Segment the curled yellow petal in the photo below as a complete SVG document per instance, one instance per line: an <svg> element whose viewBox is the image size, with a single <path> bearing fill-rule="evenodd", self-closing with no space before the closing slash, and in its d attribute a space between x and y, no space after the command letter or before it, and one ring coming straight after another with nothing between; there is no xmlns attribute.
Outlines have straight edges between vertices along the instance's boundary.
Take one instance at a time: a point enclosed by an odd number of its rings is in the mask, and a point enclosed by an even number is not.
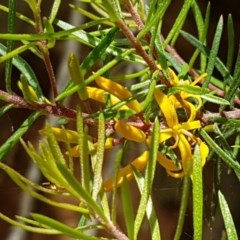
<svg viewBox="0 0 240 240"><path fill-rule="evenodd" d="M86 87L86 89L88 93L88 97L99 102L105 103L104 90L93 87Z"/></svg>
<svg viewBox="0 0 240 240"><path fill-rule="evenodd" d="M178 119L177 115L176 110L173 103L169 100L168 96L164 94L164 93L157 89L154 92L155 98L163 114L168 125L168 127L172 127L178 124Z"/></svg>
<svg viewBox="0 0 240 240"><path fill-rule="evenodd" d="M88 94L88 96L89 98L102 103L105 103L106 100L104 94L105 96L105 91L102 89L97 88L93 87L86 87ZM110 95L110 101L111 105L117 104L118 103L121 101L120 99L111 94ZM119 110L125 110L130 109L125 105L121 107L120 106Z"/></svg>
<svg viewBox="0 0 240 240"><path fill-rule="evenodd" d="M162 165L166 170L171 171L179 171L179 168L175 165L173 161L169 159L164 155L160 152L158 152L157 155L157 159L161 166Z"/></svg>
<svg viewBox="0 0 240 240"><path fill-rule="evenodd" d="M75 145L77 146L72 147L70 152L70 156L75 157L79 157L80 155L80 149L79 145ZM67 155L69 155L69 152L66 152Z"/></svg>
<svg viewBox="0 0 240 240"><path fill-rule="evenodd" d="M179 78L178 77L173 70L169 68L169 71L171 75L171 82L170 80L171 85L175 86L179 84Z"/></svg>
<svg viewBox="0 0 240 240"><path fill-rule="evenodd" d="M167 174L174 178L182 178L183 177L185 173L181 170L182 171L175 171L177 172L167 170Z"/></svg>
<svg viewBox="0 0 240 240"><path fill-rule="evenodd" d="M137 170L141 171L146 167L149 156L149 152L148 151L144 151L142 154L125 167L120 169L117 175L116 186L117 187L121 186L121 185L125 177L127 181L132 179L134 175L133 176L132 166L134 166ZM114 178L111 178L104 182L103 188L104 186L104 191L109 192L107 191L112 191L112 190L114 186Z"/></svg>
<svg viewBox="0 0 240 240"><path fill-rule="evenodd" d="M75 131L59 128L53 128L55 127L51 128L54 135L57 141L64 142L68 141L70 143L78 143L79 134ZM45 136L48 134L47 129L41 129L40 131L39 129L39 134Z"/></svg>
<svg viewBox="0 0 240 240"><path fill-rule="evenodd" d="M201 122L198 120L194 120L196 121L186 122L181 124L181 127L186 130L191 130L201 128Z"/></svg>
<svg viewBox="0 0 240 240"><path fill-rule="evenodd" d="M184 173L186 173L187 169L187 164L190 163L190 174L192 171L192 161L193 159L192 150L189 142L183 134L180 134L179 136L179 140L178 147L180 152L181 158L180 162L181 161Z"/></svg>
<svg viewBox="0 0 240 240"><path fill-rule="evenodd" d="M209 153L209 149L207 145L199 138L197 138L200 149L202 162L202 166L204 166L206 162L206 159Z"/></svg>
<svg viewBox="0 0 240 240"><path fill-rule="evenodd" d="M106 138L105 145L104 144L104 149L110 149L114 147L113 140L115 139L111 137L107 137L109 138ZM94 147L97 148L98 144L98 142L96 142L95 144L94 142Z"/></svg>
<svg viewBox="0 0 240 240"><path fill-rule="evenodd" d="M202 74L191 83L190 85L194 86L195 85L203 79L209 74L206 73L204 73Z"/></svg>
<svg viewBox="0 0 240 240"><path fill-rule="evenodd" d="M123 100L124 100L132 96L131 92L129 91L123 86L122 85L108 79L103 77L97 77L96 80L95 80L99 87L100 87L111 94L117 97L118 99ZM137 113L141 112L141 107L140 103L136 100L132 100L126 104L129 108L137 112Z"/></svg>
<svg viewBox="0 0 240 240"><path fill-rule="evenodd" d="M114 126L116 131L122 136L127 139L132 141L139 142L144 142L146 140L146 136L144 132L141 130L129 124L124 122L117 119L114 121L116 121Z"/></svg>

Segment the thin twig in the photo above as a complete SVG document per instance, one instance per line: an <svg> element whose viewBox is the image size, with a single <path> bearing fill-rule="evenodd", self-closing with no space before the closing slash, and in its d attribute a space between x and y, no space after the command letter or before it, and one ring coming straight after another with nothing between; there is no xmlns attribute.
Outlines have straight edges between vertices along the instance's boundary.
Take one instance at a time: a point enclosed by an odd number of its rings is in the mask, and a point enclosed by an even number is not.
<svg viewBox="0 0 240 240"><path fill-rule="evenodd" d="M117 224L115 224L109 220L107 223L102 219L101 218L100 216L96 214L95 217L104 227L105 225L106 230L117 239L120 240L129 240L129 238L115 225Z"/></svg>
<svg viewBox="0 0 240 240"><path fill-rule="evenodd" d="M42 111L44 115L45 114L49 114L54 115L60 117L65 117L71 119L76 120L76 111L70 108L69 108L59 105L56 106L54 105L43 103L30 103L21 97L16 95L13 95L4 91L0 90L0 99L6 102L13 104L15 108L21 108L33 110L38 111ZM96 125L98 121L88 118L90 119L84 119L84 122L89 125ZM84 117L85 118L89 115L86 113L82 113L83 118Z"/></svg>
<svg viewBox="0 0 240 240"><path fill-rule="evenodd" d="M49 79L51 86L54 99L58 96L57 85L54 71L53 70L52 63L50 57L48 48L47 44L48 44L47 40L41 40L38 45L41 52L43 56L45 66L48 73ZM36 13L34 17L35 17L36 27L35 26L36 32L36 33L41 35L42 34L44 33L42 22L42 16L41 18L40 8L37 13Z"/></svg>

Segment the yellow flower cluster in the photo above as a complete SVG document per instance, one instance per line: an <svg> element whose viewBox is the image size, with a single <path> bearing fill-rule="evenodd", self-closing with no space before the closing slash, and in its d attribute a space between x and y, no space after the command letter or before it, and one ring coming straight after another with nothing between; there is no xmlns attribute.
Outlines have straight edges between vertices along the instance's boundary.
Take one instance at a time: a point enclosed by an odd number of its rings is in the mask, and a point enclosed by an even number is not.
<svg viewBox="0 0 240 240"><path fill-rule="evenodd" d="M159 151L157 155L157 160L166 170L169 175L176 178L184 176L188 162L192 168L193 154L193 148L197 143L200 148L202 162L202 166L204 165L209 152L208 146L199 138L193 135L192 130L201 128L201 124L199 120L195 120L198 111L202 105L202 102L200 96L195 95L182 91L177 96L173 95L168 96L156 88L154 94L155 99L161 111L166 127L160 130L159 137L159 144L165 143L176 155L179 160L177 162L171 159L161 152ZM138 142L146 142L149 146L151 141L151 136L147 136L143 131L132 125L117 120L115 126L116 131L126 139ZM144 151L140 156L135 159L127 166L119 170L117 178L117 186L121 185L124 178L129 179L133 178L132 166L133 166L140 171L146 167L149 155L149 151ZM190 85L187 81L180 81L174 72L170 68L169 70L171 77L171 86L186 85ZM104 191L111 191L114 185L112 177L104 183ZM179 121L179 119L177 111L181 109L185 111L187 118L184 122ZM207 75L203 74L191 84L191 86L198 88L200 87L194 85ZM191 103L195 101L195 104Z"/></svg>
<svg viewBox="0 0 240 240"><path fill-rule="evenodd" d="M163 144L168 147L165 153L159 151L157 155L157 160L166 170L170 176L177 178L184 176L188 163L192 168L193 154L193 148L197 143L200 148L202 162L202 166L204 165L209 151L208 146L199 138L194 135L194 130L201 128L200 120L196 120L197 113L202 106L202 102L200 96L191 94L185 91L181 91L174 95L167 95L156 88L154 91L154 98L158 105L161 113L163 126L159 133L159 145ZM99 88L90 87L86 87L88 93L88 97L100 102L105 102L104 95L107 91L110 95L110 104L115 104L132 96L131 92L121 85L103 77L97 77L96 82ZM121 136L127 140L138 142L140 143L145 142L149 146L151 142L151 131L145 132L138 127L129 122L125 122L115 118L114 130ZM120 186L125 178L129 180L133 177L132 165L141 172L146 167L149 156L149 151L147 150L129 164L118 171L116 185ZM76 132L68 130L63 133L61 129L57 128L52 129L58 141L64 141L63 136L67 137L70 143L77 143L77 137ZM199 86L195 86L205 75L201 76L192 83L185 81L181 81L170 68L169 71L171 77L170 82L171 86L189 85L195 88L199 88ZM120 109L131 109L138 113L142 112L141 104L136 100L131 100L124 106ZM111 191L114 186L114 179L111 178L105 182L103 187L105 191ZM105 148L113 148L113 138L106 138ZM78 156L79 151L73 149L72 156ZM183 112L183 116L179 117L179 111ZM43 129L40 134L45 134ZM175 156L174 160L171 156ZM94 145L97 147L97 143Z"/></svg>

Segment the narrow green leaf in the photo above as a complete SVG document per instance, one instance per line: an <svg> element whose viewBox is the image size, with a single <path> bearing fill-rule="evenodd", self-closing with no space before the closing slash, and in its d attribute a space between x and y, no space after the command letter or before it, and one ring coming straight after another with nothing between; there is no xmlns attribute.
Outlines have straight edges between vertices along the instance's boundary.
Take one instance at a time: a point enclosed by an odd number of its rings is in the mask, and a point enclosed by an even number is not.
<svg viewBox="0 0 240 240"><path fill-rule="evenodd" d="M205 56L209 57L209 53L210 53L208 48L201 43L200 41L190 34L186 32L182 31L181 30L181 34L188 42L201 51ZM217 69L221 74L222 75L226 82L232 82L233 79L229 71L226 67L224 63L217 57L216 56L215 62L215 66Z"/></svg>
<svg viewBox="0 0 240 240"><path fill-rule="evenodd" d="M233 102L234 99L237 94L238 89L240 84L240 41L239 43L238 56L236 61L233 76L233 78L231 82L229 82L230 84L229 88L225 96L225 99L231 102Z"/></svg>
<svg viewBox="0 0 240 240"><path fill-rule="evenodd" d="M0 212L0 219L1 219L9 223L10 225L15 226L24 230L30 232L49 235L54 234L58 234L61 232L51 229L46 229L38 227L29 226L19 221L16 221L12 219ZM38 223L34 224L37 225L38 225Z"/></svg>
<svg viewBox="0 0 240 240"><path fill-rule="evenodd" d="M65 209L70 211L74 211L79 213L88 214L89 210L85 208L68 203L60 202L59 201L59 200L56 201L51 198L49 198L49 195L45 196L42 192L49 194L49 190L32 182L7 165L3 163L0 162L0 168L8 174L9 176L22 190L30 195L35 198L43 202L52 206ZM56 191L52 194L56 195ZM41 193L38 192L42 191L41 192Z"/></svg>
<svg viewBox="0 0 240 240"><path fill-rule="evenodd" d="M228 133L226 131L222 132L216 123L214 126L214 131L217 135L218 136L216 140L216 142L220 145L223 150L227 154L232 158L234 159L234 156L232 152L232 148L229 145L228 140L227 142ZM232 132L231 130L231 134L232 136Z"/></svg>
<svg viewBox="0 0 240 240"><path fill-rule="evenodd" d="M97 158L94 166L93 167L93 173L94 177L93 182L93 188L92 195L95 200L96 200L99 192L101 188L103 180L102 179L102 170L104 157L104 153L105 147L104 149L105 143L105 124L104 117L102 113L99 114L98 123L98 135L97 140L98 138L97 145Z"/></svg>
<svg viewBox="0 0 240 240"><path fill-rule="evenodd" d="M84 6L80 7L73 4L69 4L69 6L73 9L77 11L83 16L87 17L88 19L92 19L93 21L85 23L88 24L96 25L100 23L101 23L111 26L115 26L115 25L112 21L111 22L109 18L103 18L98 16L93 13L89 12L88 9L84 9L87 7L84 8ZM84 25L83 23L82 25Z"/></svg>
<svg viewBox="0 0 240 240"><path fill-rule="evenodd" d="M52 183L58 186L62 186L66 185L66 181L65 180L59 171L56 166L56 162L59 159L55 159L55 158L49 145L49 142L45 141L39 144L39 152L36 151L36 150L31 143L27 143L29 144L27 145L23 143L22 144L28 154L31 158L38 166L44 176Z"/></svg>
<svg viewBox="0 0 240 240"><path fill-rule="evenodd" d="M1 57L0 58L0 63L4 62L16 56L29 49L32 47L36 46L38 44L35 42L30 42L30 43L23 45L7 53Z"/></svg>
<svg viewBox="0 0 240 240"><path fill-rule="evenodd" d="M62 1L60 0L54 0L51 11L49 18L49 21L52 25L53 23L53 22L55 19L60 7Z"/></svg>
<svg viewBox="0 0 240 240"><path fill-rule="evenodd" d="M72 80L75 85L80 84L82 84L82 89L79 90L78 93L80 100L84 101L88 99L88 95L85 84L84 77L82 70L80 67L79 61L77 57L74 53L71 53L68 59L68 67L70 75Z"/></svg>
<svg viewBox="0 0 240 240"><path fill-rule="evenodd" d="M205 26L204 25L204 19L203 19L201 11L198 4L196 0L193 0L192 4L191 8L192 7L193 14L195 19L196 25L197 26L199 39L203 40L203 35Z"/></svg>
<svg viewBox="0 0 240 240"><path fill-rule="evenodd" d="M147 204L146 215L149 222L150 227L151 231L152 238L150 239L159 240L161 239L159 222L155 211L154 208L152 200L150 195L150 197ZM144 179L140 172L136 169L133 167L134 176L138 186L141 195L143 193L144 183Z"/></svg>
<svg viewBox="0 0 240 240"><path fill-rule="evenodd" d="M221 105L230 105L229 101L226 100L226 99L216 96L215 96L211 94L204 94L206 95L201 95L201 98L207 100L209 102L215 103Z"/></svg>
<svg viewBox="0 0 240 240"><path fill-rule="evenodd" d="M210 51L208 62L206 70L207 74L208 74L203 84L204 87L208 86L208 85L210 82L211 77L214 69L215 63L217 56L220 44L222 34L223 30L223 17L221 16L218 23L214 37L212 44L212 47Z"/></svg>
<svg viewBox="0 0 240 240"><path fill-rule="evenodd" d="M16 12L16 14L17 18L33 26L34 26L34 21L33 23L32 19L29 18L22 14L23 13ZM9 12L9 8L8 8L5 6L1 4L0 5L0 10L7 13Z"/></svg>
<svg viewBox="0 0 240 240"><path fill-rule="evenodd" d="M113 0L109 1L111 0L107 0L102 3L103 5L104 3L104 8L107 12L112 22L120 21L122 17L121 18L122 14L122 13L120 9L119 1Z"/></svg>
<svg viewBox="0 0 240 240"><path fill-rule="evenodd" d="M33 14L36 15L37 13L37 4L36 0L25 0L25 1L28 5L30 9L31 9Z"/></svg>
<svg viewBox="0 0 240 240"><path fill-rule="evenodd" d="M106 192L103 192L102 196L101 197L101 203L100 203L104 213L107 219L111 219L110 208L109 204L109 200L108 196Z"/></svg>
<svg viewBox="0 0 240 240"><path fill-rule="evenodd" d="M202 39L203 44L206 44L209 25L210 19L210 15L211 11L210 10L211 2L208 2L205 14L204 25L204 32L202 36L202 37L201 41ZM200 66L201 72L204 72L206 68L207 64L207 60L206 56L202 53L201 52L200 59Z"/></svg>
<svg viewBox="0 0 240 240"><path fill-rule="evenodd" d="M151 104L150 104L154 97L154 92L156 84L156 79L153 79L150 84L147 95L144 100L142 104L142 109L144 110L149 106L151 106Z"/></svg>
<svg viewBox="0 0 240 240"><path fill-rule="evenodd" d="M171 2L170 0L165 0L167 1L150 1L150 7L147 18L147 21L144 28L138 33L137 38L138 40L142 38L149 32L152 27L157 25L161 20L168 7ZM155 10L155 14L154 12ZM156 3L157 2L159 3Z"/></svg>
<svg viewBox="0 0 240 240"><path fill-rule="evenodd" d="M48 123L46 123L47 137L47 139L48 145L54 160L52 160L56 163L59 163L66 164L66 162L63 156L62 152L58 143L55 137L50 124Z"/></svg>
<svg viewBox="0 0 240 240"><path fill-rule="evenodd" d="M203 217L203 194L202 173L202 164L200 148L198 144L197 144L194 151L193 166L192 183L193 181L193 215L194 235L194 240L202 240Z"/></svg>
<svg viewBox="0 0 240 240"><path fill-rule="evenodd" d="M27 132L30 127L41 114L41 112L35 112L31 114L21 125L0 147L0 161L3 161L5 156L8 154L8 153L15 145L23 135Z"/></svg>
<svg viewBox="0 0 240 240"><path fill-rule="evenodd" d="M231 214L226 200L225 199L225 198L221 192L222 191L218 191L218 195L220 206L221 211L223 218L223 222L224 220L225 227L227 234L227 238L233 240L237 240L239 239L238 236L233 220Z"/></svg>
<svg viewBox="0 0 240 240"><path fill-rule="evenodd" d="M54 36L55 31L53 26L51 22L50 23L49 19L45 18L43 18L44 30L44 32L48 34L50 36ZM54 37L50 37L47 42L47 48L49 49L54 47L56 42L56 38Z"/></svg>
<svg viewBox="0 0 240 240"><path fill-rule="evenodd" d="M62 29L71 31L68 33L66 31L65 36L66 34L70 34L70 33L77 38L77 40L87 45L92 47L96 47L101 41L99 38L95 37L88 33L80 29L80 30L74 26L68 23L61 20L55 20L55 24ZM144 63L144 62L141 57L137 56L137 55L132 53L132 51L128 54L126 55L124 54L125 50L114 46L114 45L111 44L106 50L106 52L115 56L118 56L122 54L122 59L130 61L132 61L140 63Z"/></svg>
<svg viewBox="0 0 240 240"><path fill-rule="evenodd" d="M56 220L51 218L44 215L33 213L32 216L36 221L46 226L51 229L54 229L60 232L66 236L72 237L73 238L89 240L99 240L99 238L91 236L85 234L81 231L73 228L62 223Z"/></svg>
<svg viewBox="0 0 240 240"><path fill-rule="evenodd" d="M178 37L186 18L190 8L193 0L185 0L183 6L182 4L181 10L174 22L174 25L172 26L170 31L164 43L166 47L166 45L171 41L171 45L175 45L174 44Z"/></svg>
<svg viewBox="0 0 240 240"><path fill-rule="evenodd" d="M126 226L129 240L133 240L134 238L134 217L133 210L132 199L133 195L131 195L128 182L124 177L123 185L122 183L121 189L121 193L123 209L124 217L125 221L124 221Z"/></svg>
<svg viewBox="0 0 240 240"><path fill-rule="evenodd" d="M146 170L145 176L144 187L143 192L141 196L140 202L135 220L134 233L134 239L137 239L138 234L145 214L146 212L147 205L149 200L152 187L153 178L155 173L156 162L158 149L159 143L159 134L160 128L158 120L156 118L154 123L152 139L150 150L149 159Z"/></svg>
<svg viewBox="0 0 240 240"><path fill-rule="evenodd" d="M183 187L181 195L181 200L179 214L177 226L176 231L174 236L174 240L178 240L181 239L182 233L183 228L186 214L188 204L190 188L190 178L189 174L185 174L183 182ZM189 166L187 166L188 168L187 172L189 172ZM190 165L189 163L188 165Z"/></svg>
<svg viewBox="0 0 240 240"><path fill-rule="evenodd" d="M209 146L210 146L221 159L234 170L238 178L240 179L240 167L239 163L225 152L213 139L209 136L205 130L201 129L201 135Z"/></svg>
<svg viewBox="0 0 240 240"><path fill-rule="evenodd" d="M169 89L168 93L171 94L176 94L178 92L182 91L195 95L206 95L210 91L206 88L199 87L199 88L195 86L185 85L178 85L180 86L173 87Z"/></svg>
<svg viewBox="0 0 240 240"><path fill-rule="evenodd" d="M13 107L15 106L12 104L8 104L3 106L0 108L0 117L4 115L5 113Z"/></svg>
<svg viewBox="0 0 240 240"><path fill-rule="evenodd" d="M156 36L154 43L155 43L154 46L158 54L158 58L157 60L160 65L162 68L163 75L170 81L170 77L168 65L165 53L164 48L163 42L162 42L160 34L156 34L155 36ZM160 29L154 29L156 33L160 32Z"/></svg>
<svg viewBox="0 0 240 240"><path fill-rule="evenodd" d="M83 61L81 65L82 73L83 71L83 76L89 71L98 60L102 59L102 57L114 39L115 36L118 31L118 28L114 27L101 39L101 40L98 44L88 55Z"/></svg>
<svg viewBox="0 0 240 240"><path fill-rule="evenodd" d="M8 33L13 33L15 32L16 18L16 0L9 0L8 3L9 3L8 22ZM6 91L7 90L9 92L13 91L11 89L12 64L12 60L11 58L6 61L5 76ZM7 39L7 53L11 52L13 50L14 46L14 41L9 39L8 41Z"/></svg>
<svg viewBox="0 0 240 240"><path fill-rule="evenodd" d="M86 189L86 191L90 192L90 174L89 157L88 142L88 138L84 128L83 119L80 108L78 108L77 113L77 131L79 135L79 140L78 138L79 144L80 157L81 175L81 183L84 189Z"/></svg>
<svg viewBox="0 0 240 240"><path fill-rule="evenodd" d="M222 118L216 118L212 119L214 120L214 122L222 124L224 124L229 127L231 128L235 128L234 129L235 132L237 128L240 128L240 120L236 119L229 119L224 117Z"/></svg>
<svg viewBox="0 0 240 240"><path fill-rule="evenodd" d="M123 156L123 149L121 148L117 151L114 163L114 170L113 189L111 201L111 218L114 223L116 222L117 214L118 197L117 192L117 181L118 171L120 167L120 164L122 160Z"/></svg>
<svg viewBox="0 0 240 240"><path fill-rule="evenodd" d="M228 39L228 46L227 57L227 61L226 66L229 70L231 72L232 67L234 58L234 54L235 38L235 34L234 29L233 22L231 14L229 14L227 23Z"/></svg>
<svg viewBox="0 0 240 240"><path fill-rule="evenodd" d="M13 65L25 76L28 81L29 85L32 86L36 93L38 97L42 99L43 98L43 94L41 90L41 88L39 84L36 76L33 70L29 64L24 59L19 56L15 56L14 58L13 56ZM0 42L0 55L5 55L7 52L6 47L2 44Z"/></svg>
<svg viewBox="0 0 240 240"><path fill-rule="evenodd" d="M196 1L194 0L192 4L192 9L196 24L197 25L198 35L201 42L204 42L206 36L205 35L206 33L205 28L204 19L203 19L201 11ZM189 68L192 68L200 52L198 49L196 49L193 54L189 62Z"/></svg>
<svg viewBox="0 0 240 240"><path fill-rule="evenodd" d="M85 202L94 213L99 215L100 218L106 223L108 223L108 221L103 211L98 204L89 194L77 180L65 165L59 163L57 166L59 170L62 174L68 183L69 187L71 187L78 195L79 200L84 200Z"/></svg>

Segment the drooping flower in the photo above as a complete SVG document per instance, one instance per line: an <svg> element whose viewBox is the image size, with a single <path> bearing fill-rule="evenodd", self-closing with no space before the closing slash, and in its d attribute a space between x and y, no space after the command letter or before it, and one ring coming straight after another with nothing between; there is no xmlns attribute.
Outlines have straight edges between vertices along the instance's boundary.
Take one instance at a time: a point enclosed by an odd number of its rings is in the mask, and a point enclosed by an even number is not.
<svg viewBox="0 0 240 240"><path fill-rule="evenodd" d="M202 166L204 165L209 152L208 146L199 138L194 135L191 131L201 128L201 122L195 119L198 111L202 105L202 102L199 96L187 93L183 91L180 92L181 102L174 95L168 96L159 90L155 89L154 93L155 99L158 104L166 124L166 128L160 130L159 137L159 144L165 143L167 145L169 140L173 138L174 142L169 148L174 151L179 159L177 163L161 152L158 152L157 157L158 162L164 167L169 175L176 178L183 177L187 170L187 164L190 164L190 174L192 170L193 152L193 148L197 143L200 148L202 162ZM116 186L120 186L124 178L129 179L133 178L133 173L131 165L135 167L140 171L146 167L148 155L148 151L145 151L140 157L135 159L132 163L119 170L117 177ZM177 110L179 108L187 109L190 113L185 122L179 121ZM109 192L113 187L113 178L111 178L104 183L104 189ZM132 131L127 131L127 126L123 134L126 139L132 140L136 139L132 135ZM171 69L172 79L172 85L177 85L181 83L175 74ZM196 106L188 100L191 97L195 98L197 102ZM201 79L206 75L202 75L192 83L192 87ZM151 136L149 137L145 137L146 142L150 145L151 140ZM134 135L136 135L138 130L141 136L141 130L134 127ZM180 84L189 84L190 83L186 81Z"/></svg>
<svg viewBox="0 0 240 240"><path fill-rule="evenodd" d="M178 150L180 154L180 162L182 166L182 171L176 171L169 169L166 170L171 176L176 177L180 177L185 174L187 163L193 160L192 149L191 143L200 145L200 149L202 156L202 165L204 165L207 156L209 151L207 145L198 138L197 138L189 131L201 128L201 124L199 120L192 120L192 117L189 118L188 121L181 123L179 121L174 102L172 102L175 98L170 98L166 95L160 91L156 89L154 93L155 98L164 117L167 127L160 130L160 136L159 138L161 143L168 140L168 139L173 138L175 142L169 147L172 149ZM159 153L158 158L159 163L161 164L161 160L164 159L164 161L169 160L161 153ZM195 113L196 109L194 107L192 110L192 115L196 115Z"/></svg>

